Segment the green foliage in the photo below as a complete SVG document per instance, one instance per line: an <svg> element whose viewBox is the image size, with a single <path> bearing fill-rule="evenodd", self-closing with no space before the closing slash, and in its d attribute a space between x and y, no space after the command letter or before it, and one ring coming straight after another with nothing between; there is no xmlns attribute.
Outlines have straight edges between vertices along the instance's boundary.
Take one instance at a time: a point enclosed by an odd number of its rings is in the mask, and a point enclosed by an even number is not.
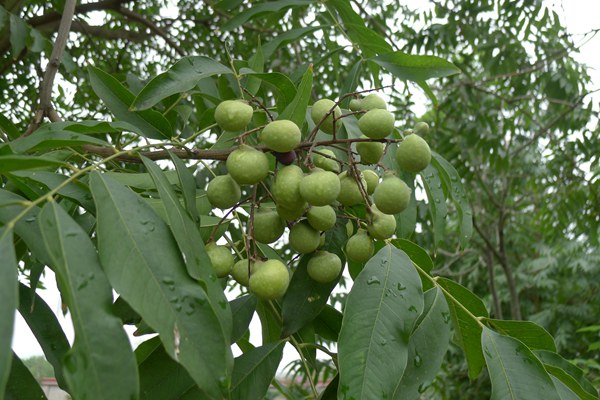
<svg viewBox="0 0 600 400"><path fill-rule="evenodd" d="M42 66L52 50L65 2L28 1L0 5L0 112L0 320L0 398L44 398L36 378L10 349L15 311L19 311L37 339L61 388L75 398L173 398L252 399L275 397L335 399L506 398L594 399L599 375L597 325L599 272L597 174L598 135L586 127L596 112L587 100L589 76L571 56L576 48L555 14L538 2L438 2L419 14L398 3L286 0L265 2L219 1L200 6L187 0L167 8L158 0L78 4L56 82L44 80ZM250 279L250 288L216 275L204 244L217 241L238 258L237 281L259 276L265 260L276 265L287 290L268 295ZM405 195L401 213L386 216L375 209L360 171L394 171ZM76 333L71 346L52 311L35 291L45 268L52 269ZM261 145L259 132L272 120L290 120L301 129L301 143L294 138L291 161ZM326 189L337 189L337 169L350 196L314 201L316 183L300 190L319 153L335 163ZM262 209L276 210L277 225L310 229L310 239L277 235L270 246L255 240L253 225ZM403 171L394 159L398 145L413 134L422 135L432 150L430 165ZM229 132L215 124L214 110L223 100L245 100L245 132ZM219 211L206 182L255 172L260 162L260 176L237 185ZM359 165L353 146L368 133L386 152L374 166ZM315 281L307 269L316 255L330 254L343 265L340 274ZM376 254L346 263L346 244L359 228ZM304 218L306 201L331 208L324 233L312 228ZM349 102L374 93L386 98L388 110L349 111ZM287 343L301 358L288 366L289 385L278 375ZM413 93L425 93L433 107L422 116L412 115ZM241 167L230 154L241 145L261 158ZM134 351L122 326L134 324L143 341ZM51 103L38 105L41 82L54 87ZM248 327L256 314L261 324L260 346ZM318 109L313 120L312 106L317 99L332 99L331 107ZM385 113L384 129L370 118ZM93 24L91 10L102 16L102 25ZM319 130L320 119L333 127ZM283 185L285 170L294 176ZM394 202L385 211L398 211Z"/></svg>

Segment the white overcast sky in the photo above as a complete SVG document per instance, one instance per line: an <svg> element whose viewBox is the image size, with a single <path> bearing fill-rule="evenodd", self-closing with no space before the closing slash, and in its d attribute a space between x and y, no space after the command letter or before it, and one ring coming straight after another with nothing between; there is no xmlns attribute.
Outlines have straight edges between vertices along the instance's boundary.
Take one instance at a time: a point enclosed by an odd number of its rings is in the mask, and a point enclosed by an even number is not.
<svg viewBox="0 0 600 400"><path fill-rule="evenodd" d="M563 19L571 34L581 34L600 27L600 2L596 0L568 0L560 1L545 1L545 3L552 6ZM17 312L13 345L13 349L19 357L24 358L43 354L41 348L25 322ZM53 273L47 267L44 282L47 290L38 290L38 294L44 299L57 315L69 340L73 341L73 330L69 317L62 317L60 296L56 287ZM575 55L577 60L590 66L589 72L593 80L592 90L600 87L600 34L581 48L580 54ZM260 345L260 329L256 320L252 322L251 339L255 344ZM283 366L297 357L293 350L286 349ZM132 337L132 342L135 346L141 339ZM420 0L411 0L406 3L422 4ZM579 43L583 37L577 36L575 42ZM597 109L599 96L594 97ZM130 333L134 330L127 327Z"/></svg>

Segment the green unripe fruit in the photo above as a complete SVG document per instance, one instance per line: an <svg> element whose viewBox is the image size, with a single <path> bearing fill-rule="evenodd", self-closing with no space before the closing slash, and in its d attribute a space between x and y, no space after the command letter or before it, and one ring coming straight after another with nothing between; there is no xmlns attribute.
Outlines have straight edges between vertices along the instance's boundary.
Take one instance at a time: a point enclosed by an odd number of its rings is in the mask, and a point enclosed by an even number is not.
<svg viewBox="0 0 600 400"><path fill-rule="evenodd" d="M391 215L400 213L406 209L409 205L412 191L404 181L392 174L386 174L382 182L376 188L373 195L374 202L377 207L382 213Z"/></svg>
<svg viewBox="0 0 600 400"><path fill-rule="evenodd" d="M271 193L272 193L278 206L280 206L291 209L296 207L299 203L304 203L304 200L301 198L299 186L304 174L301 168L296 165L290 165L279 169L271 189Z"/></svg>
<svg viewBox="0 0 600 400"><path fill-rule="evenodd" d="M304 176L300 183L300 193L303 199L307 201L309 204L317 206L322 206L330 204L335 201L340 191L340 181L336 174L332 172L320 170L316 170L308 175Z"/></svg>
<svg viewBox="0 0 600 400"><path fill-rule="evenodd" d="M225 100L218 105L215 110L214 117L215 121L221 129L229 131L238 131L244 129L252 119L253 113L253 108L245 102L238 100Z"/></svg>
<svg viewBox="0 0 600 400"><path fill-rule="evenodd" d="M368 231L371 236L375 238L380 240L384 240L393 236L395 232L396 228L396 218L392 215L385 214L379 211L375 205L371 209L373 213L371 217L372 218L370 222L367 226Z"/></svg>
<svg viewBox="0 0 600 400"><path fill-rule="evenodd" d="M269 172L269 162L267 157L264 153L246 145L240 145L239 148L230 153L226 161L226 166L230 175L240 184L256 184L265 178Z"/></svg>
<svg viewBox="0 0 600 400"><path fill-rule="evenodd" d="M249 282L248 259L241 259L235 263L231 271L231 276L241 285L247 287ZM250 276L259 267L262 262L254 263L256 262L250 262Z"/></svg>
<svg viewBox="0 0 600 400"><path fill-rule="evenodd" d="M262 265L250 276L249 283L250 291L255 294L258 298L265 300L274 300L282 297L285 293L289 285L290 277L288 269L282 262L278 260L271 259L262 263Z"/></svg>
<svg viewBox="0 0 600 400"><path fill-rule="evenodd" d="M290 230L289 237L289 244L295 251L302 254L306 253L310 253L314 251L318 248L320 241L320 235L318 231L313 228L305 221L301 221L293 226Z"/></svg>
<svg viewBox="0 0 600 400"><path fill-rule="evenodd" d="M352 111L358 111L362 110L362 100L360 99L351 99L349 103L349 109Z"/></svg>
<svg viewBox="0 0 600 400"><path fill-rule="evenodd" d="M374 192L379 183L379 177L375 171L371 170L363 170L362 172L366 185L367 193L371 196Z"/></svg>
<svg viewBox="0 0 600 400"><path fill-rule="evenodd" d="M369 236L365 230L359 229L357 233L348 240L345 248L346 254L349 260L361 263L365 263L367 261L373 256L374 252L374 243L373 239Z"/></svg>
<svg viewBox="0 0 600 400"><path fill-rule="evenodd" d="M356 142L356 149L361 158L361 163L366 164L377 164L380 160L384 152L384 144L380 142Z"/></svg>
<svg viewBox="0 0 600 400"><path fill-rule="evenodd" d="M277 240L283 234L285 227L284 223L277 212L272 209L267 210L260 210L254 214L253 225L253 233L254 239L258 242L268 244Z"/></svg>
<svg viewBox="0 0 600 400"><path fill-rule="evenodd" d="M352 236L352 235L354 231L354 226L351 220L347 220L349 221L346 224L346 232L348 237Z"/></svg>
<svg viewBox="0 0 600 400"><path fill-rule="evenodd" d="M233 267L234 263L234 258L230 250L225 246L221 246L217 245L213 242L206 244L205 249L207 254L216 273L217 277L222 278L228 275L231 271Z"/></svg>
<svg viewBox="0 0 600 400"><path fill-rule="evenodd" d="M306 208L307 204L304 200L300 198L301 203L295 207L288 208L288 207L281 205L277 204L276 210L279 216L283 219L287 221L295 221L303 215Z"/></svg>
<svg viewBox="0 0 600 400"><path fill-rule="evenodd" d="M403 141L398 146L396 153L396 160L401 169L409 172L416 173L420 172L428 166L431 160L431 151L426 141L416 134L412 134L405 137Z"/></svg>
<svg viewBox="0 0 600 400"><path fill-rule="evenodd" d="M209 183L207 187L207 198L213 207L224 209L232 208L241 198L241 189L238 183L228 174L214 177Z"/></svg>
<svg viewBox="0 0 600 400"><path fill-rule="evenodd" d="M336 174L340 172L340 165L338 162L331 158L326 157L320 154L314 153L313 158L313 162L315 166L320 168L326 171L330 171L336 173ZM331 157L336 158L335 154L333 151L326 149L322 149L324 150L319 149L318 151Z"/></svg>
<svg viewBox="0 0 600 400"><path fill-rule="evenodd" d="M310 225L315 229L319 231L325 231L331 229L335 226L336 220L336 213L334 209L328 205L323 206L314 206L310 207L307 213L307 219Z"/></svg>
<svg viewBox="0 0 600 400"><path fill-rule="evenodd" d="M335 254L325 251L319 251L308 261L307 268L308 275L314 280L320 283L329 283L334 281L339 275L342 269L342 264L340 258Z"/></svg>
<svg viewBox="0 0 600 400"><path fill-rule="evenodd" d="M373 109L364 114L359 121L358 124L360 131L366 136L373 139L382 139L391 134L394 128L394 115L386 110L378 109Z"/></svg>
<svg viewBox="0 0 600 400"><path fill-rule="evenodd" d="M334 115L335 113L335 118L339 118L341 115L341 110L339 106L335 106L335 102L331 100L327 99L321 99L314 103L312 107L311 114L312 119L315 124L319 124L323 118L331 109L335 107L334 111L326 117L319 127L320 130L328 134L332 134L334 130ZM341 120L336 120L335 125L335 130L338 131L341 126Z"/></svg>
<svg viewBox="0 0 600 400"><path fill-rule="evenodd" d="M277 120L269 123L262 131L260 135L260 139L263 144L271 150L284 153L292 150L301 142L301 132L299 127L294 122L287 120Z"/></svg>
<svg viewBox="0 0 600 400"><path fill-rule="evenodd" d="M357 183L353 177L349 175L345 171L338 176L340 181L340 191L337 199L342 205L347 206L352 206L365 202ZM364 187L366 188L366 183L361 173L361 179Z"/></svg>
<svg viewBox="0 0 600 400"><path fill-rule="evenodd" d="M374 93L373 93L366 96L362 99L361 106L363 110L369 111L375 109L380 109L387 110L387 105L385 101L381 97Z"/></svg>
<svg viewBox="0 0 600 400"><path fill-rule="evenodd" d="M421 122L423 121L416 123L414 127L414 133L420 136L422 136L428 133L429 131L429 125L425 122Z"/></svg>

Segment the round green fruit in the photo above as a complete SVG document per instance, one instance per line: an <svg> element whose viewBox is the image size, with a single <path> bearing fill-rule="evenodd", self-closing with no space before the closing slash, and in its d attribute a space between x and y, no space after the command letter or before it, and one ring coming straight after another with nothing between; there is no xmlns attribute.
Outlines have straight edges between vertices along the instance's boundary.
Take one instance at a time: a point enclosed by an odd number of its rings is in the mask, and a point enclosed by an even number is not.
<svg viewBox="0 0 600 400"><path fill-rule="evenodd" d="M282 297L285 293L289 285L290 275L287 267L279 260L270 259L262 263L260 267L250 275L249 286L251 292L255 294L259 298L265 300L274 300Z"/></svg>
<svg viewBox="0 0 600 400"><path fill-rule="evenodd" d="M421 121L421 122L416 123L413 130L414 130L414 134L416 134L420 136L426 135L429 131L429 125L425 122Z"/></svg>
<svg viewBox="0 0 600 400"><path fill-rule="evenodd" d="M320 283L329 283L334 281L339 275L342 269L342 264L340 258L335 254L325 251L319 251L308 261L307 268L308 275L314 280Z"/></svg>
<svg viewBox="0 0 600 400"><path fill-rule="evenodd" d="M305 221L297 222L290 230L289 237L289 243L293 250L301 254L310 253L316 250L320 243L320 233L312 227Z"/></svg>
<svg viewBox="0 0 600 400"><path fill-rule="evenodd" d="M307 204L304 200L300 198L301 202L300 204L294 207L289 208L285 206L279 204L276 206L276 210L279 216L284 220L292 222L296 220L302 216L307 206Z"/></svg>
<svg viewBox="0 0 600 400"><path fill-rule="evenodd" d="M393 236L395 232L396 228L396 218L392 215L385 214L379 211L376 206L371 206L372 213L371 220L367 227L369 233L372 237L380 240L384 240L389 238Z"/></svg>
<svg viewBox="0 0 600 400"><path fill-rule="evenodd" d="M356 149L361 158L361 163L366 164L377 164L380 160L384 152L384 144L380 142L356 142Z"/></svg>
<svg viewBox="0 0 600 400"><path fill-rule="evenodd" d="M431 151L429 146L426 141L416 134L410 134L404 138L404 139L398 146L396 153L396 160L401 169L409 172L416 173L420 172L428 166L431 160Z"/></svg>
<svg viewBox="0 0 600 400"><path fill-rule="evenodd" d="M329 204L324 206L314 206L310 207L307 213L307 219L310 225L315 229L319 231L325 231L331 229L335 224L337 219L335 210Z"/></svg>
<svg viewBox="0 0 600 400"><path fill-rule="evenodd" d="M248 259L241 259L235 263L231 271L231 275L234 279L236 281L241 285L247 287L249 282L249 277L253 272L259 268L262 262L250 262L250 275L248 269Z"/></svg>
<svg viewBox="0 0 600 400"><path fill-rule="evenodd" d="M385 175L381 183L378 185L373 194L374 203L382 213L391 215L400 213L406 209L410 202L412 191L405 182L392 173L390 173Z"/></svg>
<svg viewBox="0 0 600 400"><path fill-rule="evenodd" d="M366 136L372 139L381 139L385 138L393 132L394 126L394 115L386 110L380 109L374 109L369 111L360 118L358 125L361 132Z"/></svg>
<svg viewBox="0 0 600 400"><path fill-rule="evenodd" d="M313 157L313 162L315 166L320 168L326 171L330 171L336 173L336 174L340 172L340 164L335 160L336 156L334 152L330 150L326 149L318 149L319 153L323 154L314 153ZM330 157L323 156L325 155Z"/></svg>
<svg viewBox="0 0 600 400"><path fill-rule="evenodd" d="M330 204L335 201L340 191L340 181L336 174L328 171L324 171L319 169L303 177L300 183L300 193L303 199L307 201L309 204L317 206L322 206Z"/></svg>
<svg viewBox="0 0 600 400"><path fill-rule="evenodd" d="M256 184L265 178L269 172L269 162L267 157L264 153L246 145L240 145L237 149L230 153L226 161L226 166L229 173L239 184Z"/></svg>
<svg viewBox="0 0 600 400"><path fill-rule="evenodd" d="M292 150L301 142L301 132L299 127L294 122L287 120L277 120L269 123L261 132L260 137L261 142L268 148L275 151L284 153Z"/></svg>
<svg viewBox="0 0 600 400"><path fill-rule="evenodd" d="M238 131L243 129L248 125L252 118L253 114L253 108L245 102L240 100L225 100L218 105L215 110L214 117L216 123L221 129L229 131Z"/></svg>
<svg viewBox="0 0 600 400"><path fill-rule="evenodd" d="M338 118L342 115L341 110L332 100L326 99L321 99L314 103L312 107L311 114L312 119L315 124L319 124L324 117L330 110L334 108L334 111L326 117L319 127L320 130L331 135L334 131L334 113L336 118ZM335 130L338 131L341 126L341 120L336 119L335 126Z"/></svg>
<svg viewBox="0 0 600 400"><path fill-rule="evenodd" d="M207 187L207 197L212 206L221 209L227 209L232 207L241 199L241 189L238 183L228 174L214 177L209 183Z"/></svg>
<svg viewBox="0 0 600 400"><path fill-rule="evenodd" d="M374 192L379 183L379 177L375 171L371 170L363 170L362 172L366 185L367 193L371 196Z"/></svg>
<svg viewBox="0 0 600 400"><path fill-rule="evenodd" d="M299 186L304 174L301 168L296 165L290 165L279 169L276 175L271 191L278 206L281 206L290 209L297 208L298 204L304 203L304 200L301 198Z"/></svg>
<svg viewBox="0 0 600 400"><path fill-rule="evenodd" d="M337 199L342 205L347 206L353 206L359 204L364 203L364 199L362 195L358 185L355 179L345 171L338 175L340 182L340 191ZM361 177L363 185L366 189L366 183L361 173Z"/></svg>
<svg viewBox="0 0 600 400"><path fill-rule="evenodd" d="M348 259L355 262L364 263L372 257L374 253L374 241L368 234L365 230L359 229L357 233L353 236L348 239L345 249Z"/></svg>
<svg viewBox="0 0 600 400"><path fill-rule="evenodd" d="M349 103L349 109L354 112L362 110L362 99L351 99Z"/></svg>
<svg viewBox="0 0 600 400"><path fill-rule="evenodd" d="M278 213L272 209L260 210L254 214L253 225L253 233L254 239L258 242L268 244L273 242L280 238L284 231L285 225Z"/></svg>
<svg viewBox="0 0 600 400"><path fill-rule="evenodd" d="M205 247L206 252L216 273L217 277L222 278L228 275L231 271L233 267L234 263L234 258L230 250L225 246L221 246L217 245L213 242L209 242Z"/></svg>
<svg viewBox="0 0 600 400"><path fill-rule="evenodd" d="M362 99L361 106L363 110L369 111L375 109L380 109L387 110L387 105L385 101L381 97L374 93L373 93L366 96Z"/></svg>

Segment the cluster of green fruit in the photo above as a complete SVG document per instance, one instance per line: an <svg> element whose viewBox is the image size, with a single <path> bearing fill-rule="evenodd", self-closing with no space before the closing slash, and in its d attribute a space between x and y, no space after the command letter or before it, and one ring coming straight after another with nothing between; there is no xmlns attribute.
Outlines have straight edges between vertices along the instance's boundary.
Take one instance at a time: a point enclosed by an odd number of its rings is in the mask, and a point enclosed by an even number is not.
<svg viewBox="0 0 600 400"><path fill-rule="evenodd" d="M384 240L393 236L396 230L395 214L400 213L409 206L412 191L407 184L380 163L386 149L386 143L399 142L395 156L401 170L416 173L427 167L431 158L430 148L422 136L430 129L426 123L420 122L400 140L388 139L394 129L394 115L388 111L386 102L375 93L350 102L350 114L358 117L358 126L363 135L355 144L362 165L376 165L385 171L382 178L373 169L357 168L353 152L348 148L349 161L340 161L332 150L315 147L315 143L301 143L302 137L301 129L290 120L274 120L265 125L257 136L264 151L242 143L230 153L226 161L227 174L214 177L208 184L207 197L213 207L224 210L241 205L242 185L260 185L274 205L257 204L256 195L251 200L251 211L247 226L248 241L269 244L277 241L289 227L289 244L292 250L300 254L313 253L307 264L308 275L317 282L326 283L336 281L344 267L338 255L318 248L324 245L324 232L333 228L340 214L358 220L358 229L347 241L345 252L349 260L364 264L374 254L374 239ZM219 277L231 276L240 284L246 286L259 297L265 299L277 299L285 294L290 280L290 270L278 259L261 260L246 247L247 258L235 262L229 247L208 243L206 250ZM247 102L240 100L227 100L219 104L215 111L215 120L221 129L228 131L243 131L253 118L254 110ZM327 134L333 135L341 129L342 112L335 102L323 98L312 105L311 116L316 128ZM343 212L362 203L366 209L366 220ZM267 152L271 152L282 165L272 173ZM238 137L247 140L249 135L245 133ZM309 166L308 171L304 171L301 165ZM309 135L309 141L316 135Z"/></svg>

